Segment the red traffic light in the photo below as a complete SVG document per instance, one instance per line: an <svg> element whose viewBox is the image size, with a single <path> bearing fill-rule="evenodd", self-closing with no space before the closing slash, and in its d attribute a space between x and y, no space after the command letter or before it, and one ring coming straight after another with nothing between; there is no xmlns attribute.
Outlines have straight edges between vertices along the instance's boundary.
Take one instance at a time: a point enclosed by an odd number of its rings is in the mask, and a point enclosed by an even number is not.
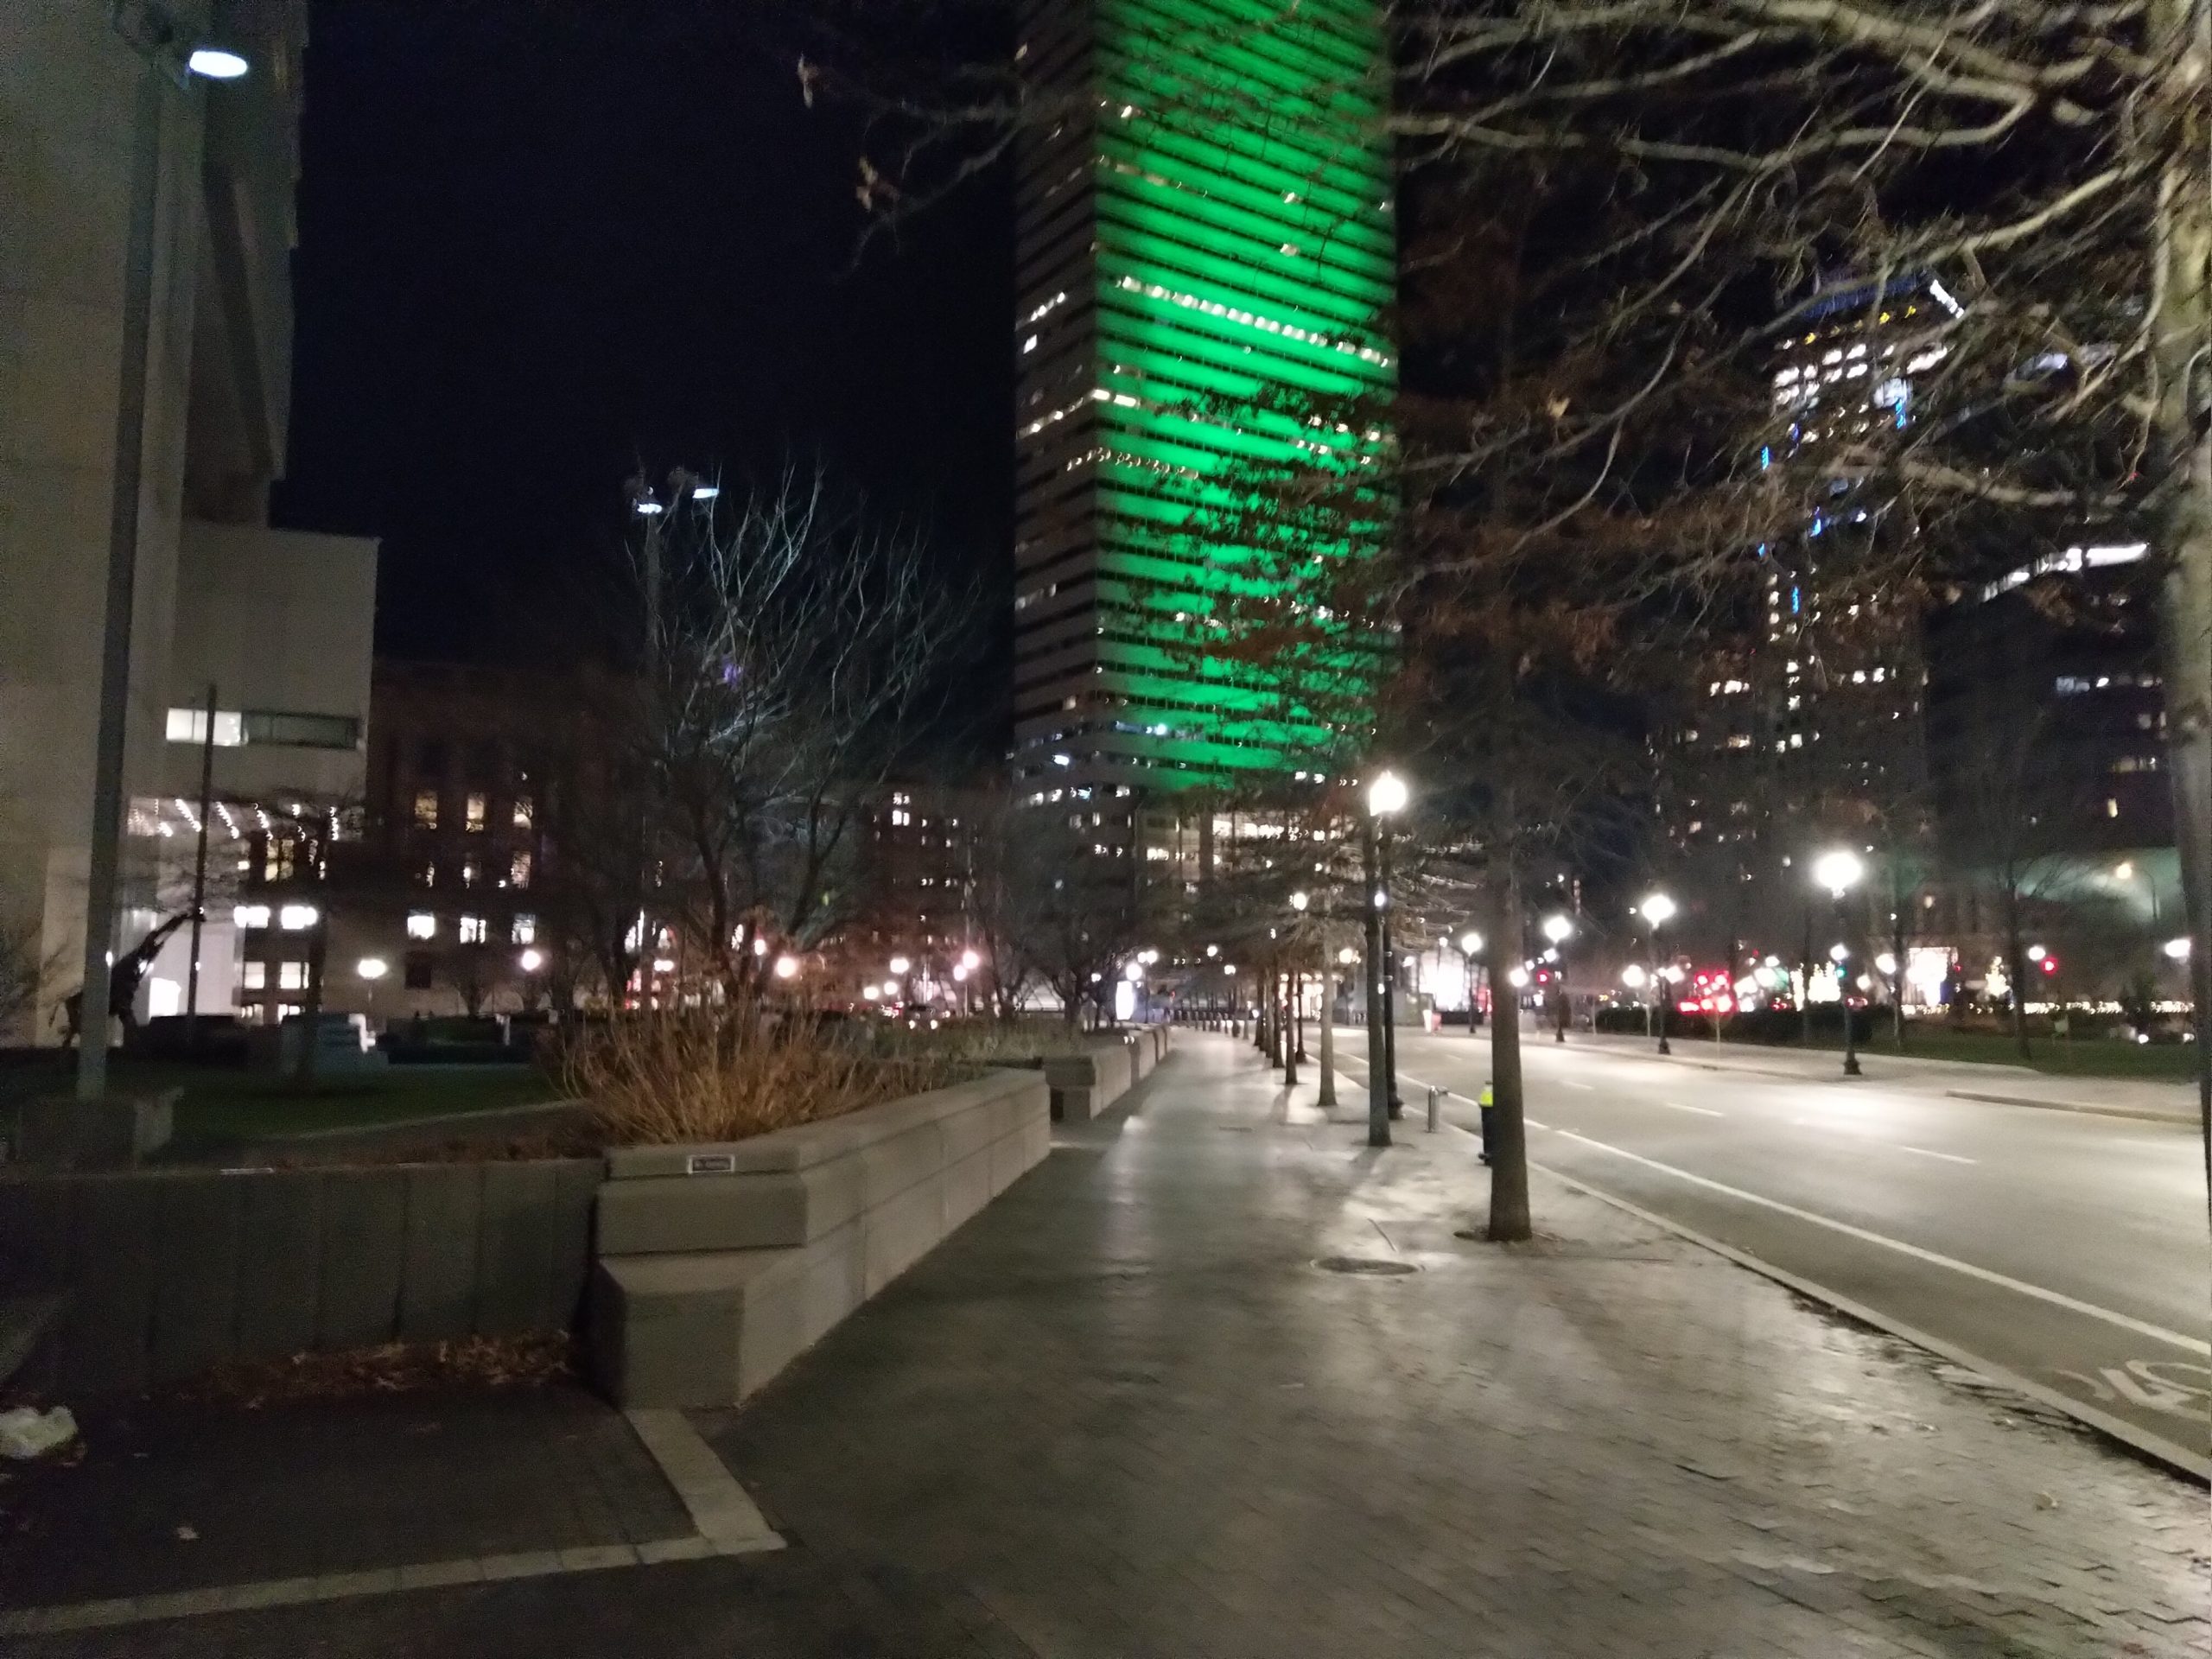
<svg viewBox="0 0 2212 1659"><path fill-rule="evenodd" d="M2060 966L2056 957L2046 955L2041 963L2041 969L2045 976L2055 975Z"/></svg>

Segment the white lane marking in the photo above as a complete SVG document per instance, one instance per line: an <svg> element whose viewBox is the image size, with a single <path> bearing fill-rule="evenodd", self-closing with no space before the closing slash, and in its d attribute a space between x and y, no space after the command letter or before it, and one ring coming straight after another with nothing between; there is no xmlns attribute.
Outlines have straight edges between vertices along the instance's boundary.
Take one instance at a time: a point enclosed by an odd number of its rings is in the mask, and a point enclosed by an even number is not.
<svg viewBox="0 0 2212 1659"><path fill-rule="evenodd" d="M1673 1109L1714 1117L1725 1116L1725 1113L1714 1109L1710 1109L1670 1101L1653 1103Z"/></svg>
<svg viewBox="0 0 2212 1659"><path fill-rule="evenodd" d="M1561 1130L1563 1136L1696 1185L1905 1255L2184 1349L2189 1351L2212 1356L2212 1343L2111 1310L1822 1215L1680 1169L1571 1131Z"/></svg>
<svg viewBox="0 0 2212 1659"><path fill-rule="evenodd" d="M1548 1131L1552 1126L1527 1116L1524 1112L1523 1122L1526 1126Z"/></svg>
<svg viewBox="0 0 2212 1659"><path fill-rule="evenodd" d="M1595 1085L1569 1079L1561 1079L1565 1086L1586 1091L1594 1091Z"/></svg>
<svg viewBox="0 0 2212 1659"><path fill-rule="evenodd" d="M1979 1161L1973 1158L1899 1143L1899 1149L1917 1154L1970 1166Z"/></svg>

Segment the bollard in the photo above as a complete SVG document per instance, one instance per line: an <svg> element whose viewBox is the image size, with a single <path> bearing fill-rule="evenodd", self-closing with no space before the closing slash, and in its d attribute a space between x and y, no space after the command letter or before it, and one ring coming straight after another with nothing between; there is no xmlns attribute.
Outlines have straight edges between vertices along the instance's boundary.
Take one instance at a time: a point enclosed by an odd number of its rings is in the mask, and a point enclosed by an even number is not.
<svg viewBox="0 0 2212 1659"><path fill-rule="evenodd" d="M1432 1084L1428 1090L1427 1129L1431 1133L1438 1132L1441 1126L1441 1104L1449 1096L1449 1090Z"/></svg>

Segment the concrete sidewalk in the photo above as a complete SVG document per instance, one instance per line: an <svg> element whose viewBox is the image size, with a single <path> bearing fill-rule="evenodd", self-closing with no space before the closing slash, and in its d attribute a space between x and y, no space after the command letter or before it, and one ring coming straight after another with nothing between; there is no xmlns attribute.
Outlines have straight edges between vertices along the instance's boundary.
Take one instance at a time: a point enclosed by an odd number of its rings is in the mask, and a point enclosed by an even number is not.
<svg viewBox="0 0 2212 1659"><path fill-rule="evenodd" d="M1330 1120L1232 1039L1180 1032L1178 1053L1116 1114L1061 1134L1052 1157L739 1411L693 1420L785 1538L778 1554L378 1593L323 1606L219 1612L124 1629L13 1637L10 1659L69 1655L380 1656L913 1655L1368 1659L1430 1655L1768 1656L2199 1654L2211 1633L2202 1493L1883 1338L1831 1320L1770 1283L1567 1187L1539 1181L1537 1242L1505 1249L1454 1235L1482 1225L1483 1174L1464 1135L1401 1123L1399 1146L1370 1152L1351 1109ZM678 1525L671 1510L633 1492L617 1517L636 1535ZM461 1480L471 1442L504 1432L489 1418L448 1446ZM416 1471L426 1516L446 1494ZM97 1516L78 1529L79 1548L99 1551ZM340 1501L320 1525L356 1525Z"/></svg>
<svg viewBox="0 0 2212 1659"><path fill-rule="evenodd" d="M1859 1051L1863 1074L1868 1081L1960 1099L2168 1122L2196 1122L2198 1111L2194 1084L2152 1079L2079 1077L2041 1072L2029 1067L1889 1053L1878 1048ZM1567 1049L1696 1069L1714 1069L1843 1084L1840 1050L1807 1050L1675 1036L1670 1057L1658 1056L1649 1039L1577 1030L1571 1032ZM1551 1029L1523 1025L1522 1043L1552 1049ZM1488 1036L1478 1033L1473 1041L1487 1043Z"/></svg>

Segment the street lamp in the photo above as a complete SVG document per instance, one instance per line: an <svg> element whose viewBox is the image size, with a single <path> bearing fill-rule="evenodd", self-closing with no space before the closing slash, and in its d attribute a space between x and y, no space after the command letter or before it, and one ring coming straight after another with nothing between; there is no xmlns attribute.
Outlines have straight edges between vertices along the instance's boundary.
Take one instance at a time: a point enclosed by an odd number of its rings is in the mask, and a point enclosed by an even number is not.
<svg viewBox="0 0 2212 1659"><path fill-rule="evenodd" d="M1663 892L1656 892L1649 895L1637 908L1649 928L1655 969L1654 986L1657 1008L1657 1032L1656 1052L1662 1056L1672 1053L1667 1033L1667 996L1663 970L1664 964L1662 941L1664 925L1677 912L1676 903Z"/></svg>
<svg viewBox="0 0 2212 1659"><path fill-rule="evenodd" d="M1370 1040L1370 1146L1389 1145L1389 1120L1403 1110L1396 1087L1391 951L1388 921L1389 849L1387 820L1407 807L1410 793L1403 780L1387 769L1376 775L1367 788L1368 817L1364 826L1365 876L1370 896L1366 918L1368 957ZM1375 1064L1379 1040L1381 1065Z"/></svg>
<svg viewBox="0 0 2212 1659"><path fill-rule="evenodd" d="M110 517L101 626L101 649L80 967L79 1039L74 1093L79 1101L99 1100L106 1092L111 974L124 798L125 748L130 704L147 395L155 286L164 79L188 90L194 79L230 80L247 73L247 60L234 51L185 35L177 20L157 4L116 5L111 25L143 62L134 99L117 402L112 435Z"/></svg>
<svg viewBox="0 0 2212 1659"><path fill-rule="evenodd" d="M1566 969L1563 957L1563 944L1575 932L1572 921L1564 914L1554 914L1541 924L1541 931L1553 948L1551 953L1560 963L1559 981L1555 999L1555 1040L1562 1045L1566 1042L1571 1005L1566 982Z"/></svg>
<svg viewBox="0 0 2212 1659"><path fill-rule="evenodd" d="M794 956L785 955L777 957L773 966L773 973L777 979L788 982L798 976L800 967L798 960Z"/></svg>
<svg viewBox="0 0 2212 1659"><path fill-rule="evenodd" d="M1477 1027L1477 986L1475 958L1483 949L1484 938L1479 931L1469 930L1461 935L1458 942L1465 966L1469 1035L1473 1039Z"/></svg>
<svg viewBox="0 0 2212 1659"><path fill-rule="evenodd" d="M2163 954L2169 959L2177 963L2186 962L2191 954L2191 941L2187 936L2167 940L2162 947Z"/></svg>
<svg viewBox="0 0 2212 1659"><path fill-rule="evenodd" d="M1289 1024L1285 1055L1285 1085L1294 1086L1298 1081L1296 1065L1306 1058L1303 1044L1302 972L1298 952L1302 944L1305 918L1311 900L1308 893L1297 889L1288 895L1288 901L1297 919L1294 930L1290 966L1287 979Z"/></svg>
<svg viewBox="0 0 2212 1659"><path fill-rule="evenodd" d="M891 975L897 978L903 978L910 972L912 966L910 959L904 956L894 956L889 959L888 969Z"/></svg>
<svg viewBox="0 0 2212 1659"><path fill-rule="evenodd" d="M1866 867L1856 853L1840 848L1821 855L1812 867L1815 883L1827 889L1833 899L1839 931L1847 932L1847 895L1863 877ZM1845 1045L1843 1071L1847 1077L1862 1074L1855 1047L1855 1029L1849 998L1849 980L1842 967L1851 955L1847 944L1840 941L1829 954L1838 965L1838 989L1843 1020Z"/></svg>

